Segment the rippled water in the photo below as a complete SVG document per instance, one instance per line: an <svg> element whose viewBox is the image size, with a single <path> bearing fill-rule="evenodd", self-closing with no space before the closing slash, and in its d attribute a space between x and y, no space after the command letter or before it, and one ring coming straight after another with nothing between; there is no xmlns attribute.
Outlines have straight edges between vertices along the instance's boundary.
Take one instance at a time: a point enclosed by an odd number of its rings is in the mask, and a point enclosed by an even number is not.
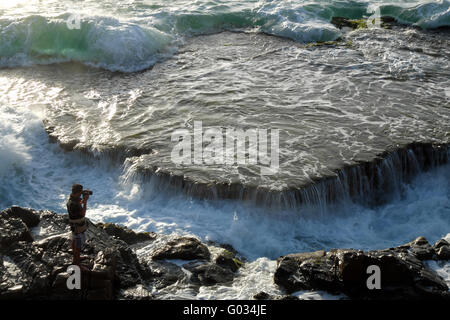
<svg viewBox="0 0 450 320"><path fill-rule="evenodd" d="M348 42L341 45L310 47L274 37L241 33L227 33L197 37L181 48L179 54L147 71L136 74L115 74L96 69L88 69L73 65L55 66L8 71L12 76L21 79L38 79L58 91L46 108L46 124L57 139L76 148L102 152L113 152L117 150L135 150L142 156L128 159L129 170L168 172L196 182L236 182L279 190L302 187L321 177L333 176L336 169L362 161L371 161L384 151L416 141L445 143L449 142L449 98L445 92L450 83L449 52L449 35L445 32L424 32L416 30L400 28L395 30L357 31L347 36ZM280 167L276 175L260 176L260 164L232 165L176 165L171 157L175 142L171 142L171 134L178 129L186 129L193 133L194 121L202 121L203 128L279 129Z"/></svg>

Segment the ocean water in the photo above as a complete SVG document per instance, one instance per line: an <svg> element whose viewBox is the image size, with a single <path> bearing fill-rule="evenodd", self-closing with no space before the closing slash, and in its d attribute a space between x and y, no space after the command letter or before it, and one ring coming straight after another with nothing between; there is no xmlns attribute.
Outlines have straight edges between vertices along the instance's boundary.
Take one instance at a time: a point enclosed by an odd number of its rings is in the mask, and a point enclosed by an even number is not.
<svg viewBox="0 0 450 320"><path fill-rule="evenodd" d="M214 190L215 184L228 183L260 187L267 193L305 187L323 179L336 176L335 170L364 161L376 161L381 153L412 142L448 144L450 137L450 64L449 1L79 1L1 1L0 10L0 208L16 205L65 212L65 202L72 184L78 182L95 191L89 202L88 217L94 220L121 223L139 231L153 231L169 236L184 234L231 245L250 261L232 286L205 288L199 293L173 288L159 294L164 298L250 298L259 291L279 293L272 280L278 256L290 253L335 248L378 249L400 245L422 235L432 243L450 233L450 165L446 164L419 172L406 181L393 179L398 185L381 204L369 205L346 196L336 202L323 201L300 207L267 207L235 197L197 197L178 190L166 177L176 176ZM258 164L178 166L171 161L171 133L178 128L192 130L195 121L202 121L204 128L219 127L280 129L280 168L274 176L260 176ZM332 17L365 18L378 11L383 15L395 17L401 24L388 29L340 30L330 23ZM322 293L297 293L304 298L334 298ZM316 45L315 42L341 40L336 45ZM432 265L444 274L449 267Z"/></svg>

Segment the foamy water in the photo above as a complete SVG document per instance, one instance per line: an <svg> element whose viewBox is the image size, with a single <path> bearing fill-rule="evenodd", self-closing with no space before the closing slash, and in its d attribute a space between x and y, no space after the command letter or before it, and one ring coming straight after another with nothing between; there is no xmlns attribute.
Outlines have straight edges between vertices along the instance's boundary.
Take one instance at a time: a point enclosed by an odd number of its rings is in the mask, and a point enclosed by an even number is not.
<svg viewBox="0 0 450 320"><path fill-rule="evenodd" d="M376 208L368 208L350 203L329 208L325 211L312 208L310 212L282 211L278 212L250 206L234 201L202 201L179 195L172 195L153 190L151 185L123 184L121 169L105 160L94 160L70 153L63 153L58 146L49 142L40 120L36 115L22 108L10 108L2 107L2 132L12 143L2 147L2 153L7 155L6 162L2 162L1 206L6 207L15 204L64 212L64 205L72 183L77 181L95 191L90 201L88 216L95 220L122 223L134 229L165 233L192 234L204 239L230 244L247 257L253 259L263 256L273 258L286 253L341 247L350 247L366 249L382 248L400 244L422 234L432 242L447 234L450 226L448 215L450 208L450 166L444 166L419 175L407 188L402 199Z"/></svg>
<svg viewBox="0 0 450 320"><path fill-rule="evenodd" d="M193 1L179 0L170 2L159 0L113 1L109 0L97 1L90 0L81 2L48 0L44 1L32 0L28 1L14 0L0 3L0 27L3 31L0 35L0 66L27 65L37 63L43 64L66 61L77 61L111 70L130 71L142 70L160 60L161 56L171 51L170 47L177 46L187 37L229 30L251 30L255 32L261 32L302 42L337 40L342 35L341 31L329 22L333 16L339 16L355 19L366 18L379 11L380 15L395 17L399 22L427 29L448 26L450 20L448 0L436 1L352 1L346 2L330 0L326 1L295 2L286 0L272 1L253 0L239 1ZM76 27L76 29L67 29L67 21Z"/></svg>
<svg viewBox="0 0 450 320"><path fill-rule="evenodd" d="M165 293L160 293L160 298L197 298L201 299L218 298L250 298L260 290L273 294L282 294L273 284L276 263L273 259L283 254L321 249L342 248L376 249L395 246L409 241L422 234L432 243L447 234L450 229L450 166L444 166L420 175L409 185L402 199L376 208L368 208L350 203L325 210L313 209L309 212L274 212L232 201L201 201L183 196L163 193L149 185L123 184L121 167L104 160L95 160L71 153L65 153L55 144L50 144L41 120L42 115L39 110L32 112L26 107L6 107L2 102L0 131L3 137L0 152L2 156L0 195L0 207L6 207L14 204L41 209L51 209L64 214L64 205L72 183L79 182L95 191L89 203L88 217L96 221L105 221L121 223L139 231L153 231L165 234L194 235L204 240L210 240L230 244L251 261L240 272L238 278L231 287L204 288L196 295L193 291L181 292L179 288L173 288ZM320 293L301 292L297 294L302 298L339 298ZM29 92L30 101L45 104L45 96L38 97L42 91L37 90L35 94ZM447 267L433 266L445 274Z"/></svg>

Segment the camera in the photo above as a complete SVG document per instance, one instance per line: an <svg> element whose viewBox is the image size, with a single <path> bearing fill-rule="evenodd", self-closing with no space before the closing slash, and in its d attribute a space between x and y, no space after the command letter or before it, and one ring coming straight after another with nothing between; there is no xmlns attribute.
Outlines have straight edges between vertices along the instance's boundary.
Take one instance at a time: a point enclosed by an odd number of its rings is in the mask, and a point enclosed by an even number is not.
<svg viewBox="0 0 450 320"><path fill-rule="evenodd" d="M83 196L90 195L88 196L93 195L93 192L90 190L83 190L82 193Z"/></svg>

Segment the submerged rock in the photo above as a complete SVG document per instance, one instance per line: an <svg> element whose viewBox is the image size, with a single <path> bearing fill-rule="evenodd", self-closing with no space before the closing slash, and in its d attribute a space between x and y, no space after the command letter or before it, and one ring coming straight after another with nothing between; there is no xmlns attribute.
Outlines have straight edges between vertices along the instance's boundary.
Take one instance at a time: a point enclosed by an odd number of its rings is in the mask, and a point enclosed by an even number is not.
<svg viewBox="0 0 450 320"><path fill-rule="evenodd" d="M341 29L345 27L353 29L366 28L367 28L366 20L364 19L357 19L359 20L354 19L350 19L342 17L333 17L331 21L332 24Z"/></svg>
<svg viewBox="0 0 450 320"><path fill-rule="evenodd" d="M340 29L349 28L353 30L357 29L361 29L368 28L368 24L374 24L373 19L369 20L370 19L350 19L343 17L332 17L331 23ZM387 16L381 16L380 21L381 27L385 28L389 28L393 25L397 24L397 20L393 17Z"/></svg>

